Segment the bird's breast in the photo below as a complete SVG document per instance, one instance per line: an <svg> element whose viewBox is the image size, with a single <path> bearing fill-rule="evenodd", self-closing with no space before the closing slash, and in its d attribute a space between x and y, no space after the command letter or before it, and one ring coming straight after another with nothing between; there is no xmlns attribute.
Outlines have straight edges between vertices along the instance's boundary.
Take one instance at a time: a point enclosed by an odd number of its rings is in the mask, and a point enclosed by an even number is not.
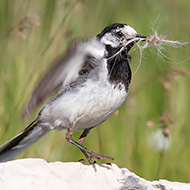
<svg viewBox="0 0 190 190"><path fill-rule="evenodd" d="M85 84L83 88L81 88L77 95L73 95L73 102L76 102L72 105L74 106L69 106L70 110L70 115L71 117L76 119L70 119L75 121L74 128L76 130L81 130L87 128L94 127L98 125L99 125L105 121L122 105L125 100L127 96L127 93L123 84L119 84L116 86L108 81L108 80L103 81L99 80L95 82L93 81L95 80L88 80Z"/></svg>
<svg viewBox="0 0 190 190"><path fill-rule="evenodd" d="M79 105L78 103L77 110L80 110L80 116L75 126L75 130L80 130L85 128L94 127L98 125L99 125L105 121L122 105L125 100L127 96L127 93L123 84L114 85L109 82L106 84L97 83L94 87L90 82L86 85L89 85L88 92L90 91L92 93L87 93L87 91L81 92L83 98L79 99L80 103Z"/></svg>

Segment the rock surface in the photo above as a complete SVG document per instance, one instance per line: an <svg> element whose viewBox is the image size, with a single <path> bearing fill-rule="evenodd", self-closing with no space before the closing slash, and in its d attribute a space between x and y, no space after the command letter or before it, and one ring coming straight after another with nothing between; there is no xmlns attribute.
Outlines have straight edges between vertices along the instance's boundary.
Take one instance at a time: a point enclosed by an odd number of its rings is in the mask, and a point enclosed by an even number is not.
<svg viewBox="0 0 190 190"><path fill-rule="evenodd" d="M21 159L23 160L8 161L10 162L0 163L0 190L55 190L121 190L132 190L136 189L141 190L190 190L190 183L171 182L164 180L155 181L151 182L139 177L125 168L120 169L116 164L108 165L98 165L98 164L87 166L79 162L75 163L64 163L60 162L48 163L44 160L40 159Z"/></svg>

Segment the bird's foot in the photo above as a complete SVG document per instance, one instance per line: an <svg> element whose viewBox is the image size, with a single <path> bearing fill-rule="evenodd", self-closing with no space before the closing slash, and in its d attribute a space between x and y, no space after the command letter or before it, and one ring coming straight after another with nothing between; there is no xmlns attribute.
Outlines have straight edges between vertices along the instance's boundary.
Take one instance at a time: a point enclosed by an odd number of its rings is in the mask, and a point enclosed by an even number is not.
<svg viewBox="0 0 190 190"><path fill-rule="evenodd" d="M85 162L89 162L90 166L91 165L96 163L96 161L92 161L92 157L93 158L100 160L114 160L114 158L110 157L108 157L101 155L95 153L91 151L88 151L88 154L91 155L87 157L87 155L85 159L81 159L78 161L82 162L80 161Z"/></svg>

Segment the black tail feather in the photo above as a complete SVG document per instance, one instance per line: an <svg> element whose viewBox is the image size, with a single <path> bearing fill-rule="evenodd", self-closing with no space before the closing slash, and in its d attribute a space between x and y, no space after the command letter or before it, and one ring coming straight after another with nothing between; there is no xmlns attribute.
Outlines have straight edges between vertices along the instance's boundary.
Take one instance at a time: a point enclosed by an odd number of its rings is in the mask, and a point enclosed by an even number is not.
<svg viewBox="0 0 190 190"><path fill-rule="evenodd" d="M25 129L19 134L0 147L0 162L3 162L8 160L12 158L19 153L35 142L41 137L46 134L49 130L47 130L43 127L41 126L39 121L37 120L36 120L33 122Z"/></svg>

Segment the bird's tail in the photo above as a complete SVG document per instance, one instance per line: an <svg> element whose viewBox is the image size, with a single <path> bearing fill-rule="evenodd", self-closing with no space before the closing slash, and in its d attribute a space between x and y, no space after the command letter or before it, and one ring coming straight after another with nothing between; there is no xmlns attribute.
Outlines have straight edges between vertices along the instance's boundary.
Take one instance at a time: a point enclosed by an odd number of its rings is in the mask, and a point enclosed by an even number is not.
<svg viewBox="0 0 190 190"><path fill-rule="evenodd" d="M3 162L8 160L12 158L19 153L24 150L29 146L35 142L41 137L46 134L50 130L45 127L41 125L41 124L38 120L38 119L33 122L24 130L19 134L0 147L0 162Z"/></svg>

